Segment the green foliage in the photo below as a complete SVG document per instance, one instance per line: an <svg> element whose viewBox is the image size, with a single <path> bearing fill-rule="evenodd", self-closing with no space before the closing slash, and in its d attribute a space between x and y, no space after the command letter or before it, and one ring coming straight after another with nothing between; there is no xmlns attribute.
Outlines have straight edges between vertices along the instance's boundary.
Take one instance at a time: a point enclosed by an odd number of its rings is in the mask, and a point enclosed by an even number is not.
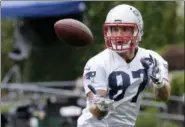
<svg viewBox="0 0 185 127"><path fill-rule="evenodd" d="M13 20L9 20L11 19L4 21L1 22L2 26L1 24L2 28L1 27L2 33L1 38L2 40L1 41L2 51L0 52L5 53L6 53L11 50L12 46L13 38Z"/></svg>
<svg viewBox="0 0 185 127"><path fill-rule="evenodd" d="M153 2L142 1L132 1L128 2L122 1L114 1L108 2L109 1L104 2L99 2L96 4L97 2L87 2L88 8L88 13L87 11L90 27L93 32L95 36L95 44L93 44L100 47L97 49L103 49L103 48L102 42L104 42L103 37L103 29L102 31L104 21L109 10L113 7L119 4L129 4L134 6L139 9L143 17L144 23L144 34L143 39L141 43L141 46L152 49L156 49L160 47L162 47L168 44L181 43L183 43L183 38L177 35L181 34L181 36L184 32L181 26L183 25L183 19L179 17L177 17L176 12L177 5L176 2L162 2L157 1ZM178 33L177 33L173 31L178 31ZM179 25L178 30L177 29L177 25L178 27Z"/></svg>
<svg viewBox="0 0 185 127"><path fill-rule="evenodd" d="M129 4L134 6L139 9L143 17L144 23L144 34L142 42L139 44L144 47L155 50L160 49L158 48L163 49L164 46L174 44L183 44L183 40L182 36L177 36L180 34L182 35L184 32L182 28L183 22L182 18L178 17L177 17L175 12L176 8L177 7L176 2L163 2L155 1L151 2L143 1L145 2L135 1L102 1L98 2L86 2L87 4L87 12L86 12L88 20L89 27L92 31L94 35L95 39L94 44L91 46L86 48L85 52L83 53L86 54L82 56L80 60L81 65L84 65L88 59L104 49L105 47L103 33L103 25L106 18L106 16L109 10L113 7L119 4ZM80 65L78 71L82 71L83 68ZM178 25L178 33L174 32L175 31L176 31ZM175 20L178 18L180 20Z"/></svg>
<svg viewBox="0 0 185 127"><path fill-rule="evenodd" d="M179 72L181 73L177 73L173 74L172 79L170 85L171 83L171 95L180 96L182 96L184 93L184 72Z"/></svg>
<svg viewBox="0 0 185 127"><path fill-rule="evenodd" d="M26 62L25 67L24 75L27 81L38 81L61 80L71 80L76 78L82 75L83 68L88 59L98 53L104 49L103 26L106 16L109 10L113 7L119 4L130 4L134 6L140 10L143 16L144 24L144 34L143 39L140 45L146 48L157 50L161 54L163 54L167 48L174 44L179 44L184 46L184 26L184 17L176 15L176 11L177 5L175 1L166 2L164 1L141 1L96 1L87 2L87 10L85 13L87 16L89 27L92 31L94 35L95 39L94 44L88 47L84 48L76 48L65 45L62 47L48 47L46 48L33 50L30 59ZM12 61L7 58L7 53L11 51L13 39L13 20L7 20L5 21L1 21L2 31L2 38L1 42L2 50L2 64L1 62L2 77L8 69L12 65ZM184 71L178 75L172 78L171 86L172 84L171 94L178 96L184 94ZM157 117L151 117L139 116L137 120L136 127L156 127ZM161 127L178 127L178 125L168 121L159 121L163 123ZM156 109L151 108L144 111L153 114L157 113ZM2 107L1 108L2 111L7 111L10 106Z"/></svg>
<svg viewBox="0 0 185 127"><path fill-rule="evenodd" d="M12 61L10 61L7 57L8 54L6 54L10 51L11 51L13 39L13 21L11 20L7 20L5 21L1 21L1 27L2 25L1 32L1 80L2 78L3 77L5 72L7 72L10 67L11 65L12 67Z"/></svg>
<svg viewBox="0 0 185 127"><path fill-rule="evenodd" d="M150 113L153 115L149 117L147 116L142 115L141 116L142 112L137 119L136 123L136 127L156 127L156 120L157 120L155 116L155 115L157 111L157 109L155 108L148 108L144 110L144 113Z"/></svg>
<svg viewBox="0 0 185 127"><path fill-rule="evenodd" d="M149 117L147 116L142 116L138 117L136 124L136 126L134 127L156 127L156 117L154 116Z"/></svg>
<svg viewBox="0 0 185 127"><path fill-rule="evenodd" d="M156 51L157 52L161 55L164 55L168 49L175 47L184 47L184 43L181 43L177 44L168 44L163 47L158 48Z"/></svg>
<svg viewBox="0 0 185 127"><path fill-rule="evenodd" d="M50 115L47 115L43 120L39 120L39 127L60 127L61 125L61 118L59 117L54 116Z"/></svg>
<svg viewBox="0 0 185 127"><path fill-rule="evenodd" d="M142 113L138 116L136 123L136 126L134 127L156 127L157 125L161 127L180 127L179 125L170 121L164 120L162 120L154 116L157 114L157 109L155 108L148 108L144 110L144 113L148 113L152 115L145 115L147 116L141 115Z"/></svg>
<svg viewBox="0 0 185 127"><path fill-rule="evenodd" d="M60 81L73 80L80 75L81 77L83 68L84 65L81 64L79 58L84 55L83 54L84 49L80 49L72 47L67 45L63 45L63 46L54 47L44 48L37 50L33 50L29 59L26 64L26 68L25 68L24 72L26 75L24 79L24 81L31 81L35 82L40 81Z"/></svg>
<svg viewBox="0 0 185 127"><path fill-rule="evenodd" d="M173 122L165 121L164 120L161 127L181 127L181 126Z"/></svg>
<svg viewBox="0 0 185 127"><path fill-rule="evenodd" d="M5 107L5 105L1 105L0 109L2 113L8 113L6 112L10 111L11 108L15 106L16 105L10 104L6 105Z"/></svg>
<svg viewBox="0 0 185 127"><path fill-rule="evenodd" d="M87 11L84 13L87 15L88 23L89 28L91 29L94 35L95 39L94 44L85 48L76 48L64 45L61 47L55 46L51 47L35 48L32 52L29 60L25 64L24 76L27 81L60 80L72 80L82 75L83 68L88 59L101 51L105 48L104 42L103 31L103 25L107 14L110 9L115 6L119 4L129 4L134 6L139 9L143 17L144 23L144 34L143 39L140 45L146 48L157 50L159 48L176 43L177 44L182 44L184 41L184 37L183 18L175 13L177 5L175 1L166 2L158 1L151 2L146 1L93 1L87 2ZM5 57L9 51L11 51L13 39L13 33L12 20L2 21L2 51ZM2 64L2 75L7 72L7 68L11 66L11 62L7 59L3 59ZM48 31L41 30L44 35L48 35ZM37 43L39 40L33 40ZM50 26L51 28L54 26Z"/></svg>

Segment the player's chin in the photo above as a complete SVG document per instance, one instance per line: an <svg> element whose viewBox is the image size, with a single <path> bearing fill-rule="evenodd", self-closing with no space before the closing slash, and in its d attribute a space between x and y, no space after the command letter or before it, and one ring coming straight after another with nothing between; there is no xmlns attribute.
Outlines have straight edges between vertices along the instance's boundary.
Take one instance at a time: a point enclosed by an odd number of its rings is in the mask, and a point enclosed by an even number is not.
<svg viewBox="0 0 185 127"><path fill-rule="evenodd" d="M97 106L96 104L92 104L90 107L89 111L91 112L93 116L99 120L103 119L108 113L108 111L100 111L100 110Z"/></svg>

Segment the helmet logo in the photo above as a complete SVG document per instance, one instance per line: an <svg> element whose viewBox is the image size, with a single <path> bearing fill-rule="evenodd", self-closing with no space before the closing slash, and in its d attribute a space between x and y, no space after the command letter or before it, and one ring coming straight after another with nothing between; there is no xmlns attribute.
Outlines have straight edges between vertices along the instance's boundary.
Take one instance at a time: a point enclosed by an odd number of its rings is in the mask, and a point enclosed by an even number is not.
<svg viewBox="0 0 185 127"><path fill-rule="evenodd" d="M133 10L132 12L138 17L139 17L139 14L137 10Z"/></svg>
<svg viewBox="0 0 185 127"><path fill-rule="evenodd" d="M138 11L136 10L131 11L135 14L134 15L138 18L139 24L141 23L140 15ZM137 26L140 27L141 30L141 26Z"/></svg>

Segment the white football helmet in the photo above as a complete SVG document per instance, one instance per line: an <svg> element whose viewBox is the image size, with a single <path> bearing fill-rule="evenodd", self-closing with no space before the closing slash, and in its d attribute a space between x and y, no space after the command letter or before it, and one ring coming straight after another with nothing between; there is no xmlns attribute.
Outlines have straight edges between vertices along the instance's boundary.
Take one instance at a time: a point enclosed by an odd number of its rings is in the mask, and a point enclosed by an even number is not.
<svg viewBox="0 0 185 127"><path fill-rule="evenodd" d="M110 10L107 15L106 20L104 24L104 37L106 45L106 47L119 53L121 53L127 51L136 47L141 40L143 33L143 20L141 15L139 11L134 7L129 5L123 4L115 7ZM111 27L113 27L113 26L132 27L134 28L133 36L115 36L111 35Z"/></svg>

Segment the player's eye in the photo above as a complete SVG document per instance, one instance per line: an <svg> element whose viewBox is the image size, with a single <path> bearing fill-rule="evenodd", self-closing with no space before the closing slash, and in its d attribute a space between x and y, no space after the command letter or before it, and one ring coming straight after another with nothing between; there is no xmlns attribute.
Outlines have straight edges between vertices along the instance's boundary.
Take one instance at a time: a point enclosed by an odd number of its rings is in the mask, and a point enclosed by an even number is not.
<svg viewBox="0 0 185 127"><path fill-rule="evenodd" d="M120 31L119 30L119 28L117 27L111 27L111 31L116 32Z"/></svg>
<svg viewBox="0 0 185 127"><path fill-rule="evenodd" d="M132 32L133 34L134 28L135 27L123 27L123 31L126 32Z"/></svg>

